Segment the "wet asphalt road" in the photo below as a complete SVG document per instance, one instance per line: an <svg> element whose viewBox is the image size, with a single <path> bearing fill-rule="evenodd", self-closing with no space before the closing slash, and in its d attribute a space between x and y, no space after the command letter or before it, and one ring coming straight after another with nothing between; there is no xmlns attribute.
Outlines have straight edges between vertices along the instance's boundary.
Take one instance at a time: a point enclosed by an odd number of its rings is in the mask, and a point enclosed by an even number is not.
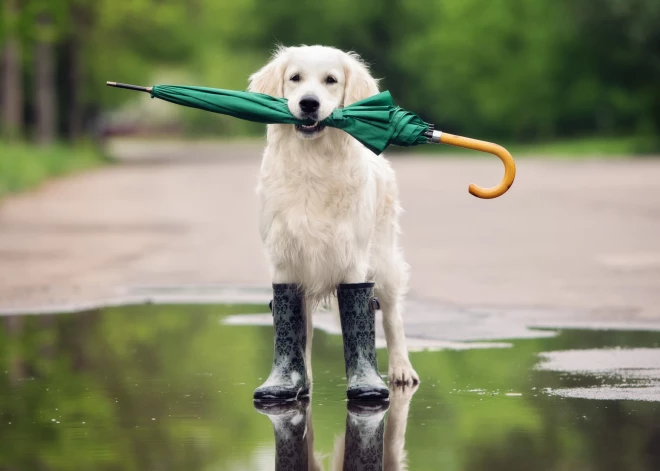
<svg viewBox="0 0 660 471"><path fill-rule="evenodd" d="M500 180L502 169L497 158L438 158L397 154L391 159L399 178L403 207L403 246L412 269L411 296L469 308L506 308L576 312L592 321L660 322L660 161L648 159L572 161L519 158L517 180L509 193L495 200L478 200L467 193L468 182L490 187ZM254 191L261 147L253 144L116 144L112 149L125 163L49 183L37 191L8 198L0 206L0 312L23 312L100 300L118 299L146 287L253 285L268 287L269 279L257 231L257 203Z"/></svg>

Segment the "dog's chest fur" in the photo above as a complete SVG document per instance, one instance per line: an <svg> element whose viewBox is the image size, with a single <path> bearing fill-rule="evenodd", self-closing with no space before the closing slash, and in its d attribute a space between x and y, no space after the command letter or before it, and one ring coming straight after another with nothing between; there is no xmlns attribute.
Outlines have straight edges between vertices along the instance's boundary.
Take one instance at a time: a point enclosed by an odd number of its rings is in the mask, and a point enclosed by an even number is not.
<svg viewBox="0 0 660 471"><path fill-rule="evenodd" d="M324 155L307 155L302 158L288 158L280 154L270 154L267 148L259 181L258 192L261 199L261 235L275 271L279 270L304 283L307 290L317 292L321 295L333 289L336 284L343 281L355 271L358 264L368 264L370 239L374 229L376 202L375 186L368 162L355 155L344 155L331 159Z"/></svg>

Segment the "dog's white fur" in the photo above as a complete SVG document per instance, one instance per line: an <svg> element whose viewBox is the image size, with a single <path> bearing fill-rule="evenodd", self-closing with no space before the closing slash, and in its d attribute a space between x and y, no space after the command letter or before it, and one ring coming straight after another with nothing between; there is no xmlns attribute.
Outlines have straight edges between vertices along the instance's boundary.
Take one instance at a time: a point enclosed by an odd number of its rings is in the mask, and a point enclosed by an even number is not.
<svg viewBox="0 0 660 471"><path fill-rule="evenodd" d="M308 298L308 341L307 352L308 368L311 363L312 311L319 301L335 292L336 284L375 281L375 292L380 301L388 350L390 382L409 383L420 381L409 360L401 315L402 299L407 287L408 269L398 243L400 206L395 175L387 160L374 154L345 132L334 128L325 128L311 135L299 131L292 125L273 124L267 127L267 145L264 153L257 190L261 203L260 228L274 283L296 283L302 285ZM378 93L378 85L358 55L323 46L279 47L269 63L250 77L249 90L288 99L289 110L297 117L305 117L299 103L302 97L312 95L319 99L318 121L323 121L335 108L345 106ZM329 83L329 75L337 82Z"/></svg>

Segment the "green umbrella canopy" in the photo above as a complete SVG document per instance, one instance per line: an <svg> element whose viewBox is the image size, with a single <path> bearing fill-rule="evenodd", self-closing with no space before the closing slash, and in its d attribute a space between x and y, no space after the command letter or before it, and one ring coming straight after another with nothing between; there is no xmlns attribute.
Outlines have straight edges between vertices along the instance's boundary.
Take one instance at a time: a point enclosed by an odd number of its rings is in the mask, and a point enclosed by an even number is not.
<svg viewBox="0 0 660 471"><path fill-rule="evenodd" d="M322 121L324 125L344 130L376 154L380 154L391 144L407 147L427 143L429 138L424 134L434 129L415 114L395 106L390 93L386 91L342 108L335 109L329 117ZM286 99L258 93L191 86L157 85L150 87L125 86L109 82L110 85L150 92L151 96L180 105L232 116L246 120L269 124L310 124L311 121L298 119L289 111Z"/></svg>

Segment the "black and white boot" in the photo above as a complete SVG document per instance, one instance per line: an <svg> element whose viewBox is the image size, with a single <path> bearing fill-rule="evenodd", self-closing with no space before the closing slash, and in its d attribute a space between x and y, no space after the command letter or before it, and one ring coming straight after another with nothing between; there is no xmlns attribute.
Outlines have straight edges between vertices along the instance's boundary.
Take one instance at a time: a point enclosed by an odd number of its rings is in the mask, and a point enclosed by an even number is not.
<svg viewBox="0 0 660 471"><path fill-rule="evenodd" d="M349 400L386 400L389 396L389 390L383 381L378 371L375 344L375 311L380 307L377 299L373 295L374 283L338 284L337 292L344 346L344 352L347 383L347 396Z"/></svg>
<svg viewBox="0 0 660 471"><path fill-rule="evenodd" d="M305 359L306 339L307 341L305 302L304 293L298 285L292 284L273 284L273 300L271 306L275 328L274 357L271 373L265 383L254 391L254 401L290 401L309 395L309 383L306 372Z"/></svg>

